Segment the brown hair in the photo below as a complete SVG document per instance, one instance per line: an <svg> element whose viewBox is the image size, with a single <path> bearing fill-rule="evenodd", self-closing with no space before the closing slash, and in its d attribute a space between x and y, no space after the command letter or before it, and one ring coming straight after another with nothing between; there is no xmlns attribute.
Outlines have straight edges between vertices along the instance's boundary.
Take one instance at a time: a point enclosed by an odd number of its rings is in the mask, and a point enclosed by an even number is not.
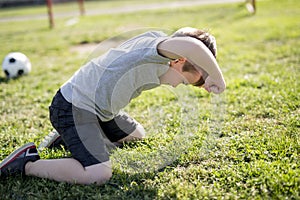
<svg viewBox="0 0 300 200"><path fill-rule="evenodd" d="M176 37L178 37L187 36L195 38L199 40L205 44L206 46L212 53L215 58L217 57L217 49L215 37L213 36L209 33L207 31L201 30L194 28L189 27L185 27L178 30L171 36Z"/></svg>

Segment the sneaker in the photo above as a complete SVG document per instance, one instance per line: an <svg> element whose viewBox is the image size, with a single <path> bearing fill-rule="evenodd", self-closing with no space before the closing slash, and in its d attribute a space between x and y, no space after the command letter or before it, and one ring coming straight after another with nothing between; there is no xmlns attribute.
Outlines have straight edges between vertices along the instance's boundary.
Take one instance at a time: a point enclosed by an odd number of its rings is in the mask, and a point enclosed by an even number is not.
<svg viewBox="0 0 300 200"><path fill-rule="evenodd" d="M61 148L62 145L66 150L66 146L64 142L59 134L56 130L53 130L46 136L45 137L42 141L38 147L39 152L40 151L45 148L51 148L49 149L57 148Z"/></svg>
<svg viewBox="0 0 300 200"><path fill-rule="evenodd" d="M25 174L25 166L27 162L31 161L33 162L40 159L36 147L34 143L28 143L16 150L12 153L0 163L0 177L5 177L10 175L14 175L18 174L23 175Z"/></svg>

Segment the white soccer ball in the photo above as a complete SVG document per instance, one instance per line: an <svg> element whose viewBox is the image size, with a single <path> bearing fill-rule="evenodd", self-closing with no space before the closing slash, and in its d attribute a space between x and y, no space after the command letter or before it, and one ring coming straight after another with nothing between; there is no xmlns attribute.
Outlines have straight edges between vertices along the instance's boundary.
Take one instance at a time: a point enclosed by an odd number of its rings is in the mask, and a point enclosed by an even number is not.
<svg viewBox="0 0 300 200"><path fill-rule="evenodd" d="M28 74L31 70L31 63L27 56L22 53L18 52L11 52L13 53L9 53L4 59L2 64L2 68L7 78L14 78L18 77L22 75Z"/></svg>

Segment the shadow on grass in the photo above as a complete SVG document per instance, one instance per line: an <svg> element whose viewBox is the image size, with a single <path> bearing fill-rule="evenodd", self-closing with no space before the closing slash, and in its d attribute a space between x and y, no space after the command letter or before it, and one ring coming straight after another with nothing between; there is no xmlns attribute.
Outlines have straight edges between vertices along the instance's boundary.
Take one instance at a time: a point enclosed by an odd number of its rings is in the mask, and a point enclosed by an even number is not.
<svg viewBox="0 0 300 200"><path fill-rule="evenodd" d="M55 181L34 177L22 176L9 177L0 179L0 199L30 199L34 198L41 199L116 199L120 200L137 199L157 199L158 193L158 187L154 184L150 184L160 172L173 170L173 169L178 163L177 159L171 164L155 172L150 172L131 174L118 170L114 171L113 176L108 182L100 186L94 184L88 185L80 185L65 183L60 183Z"/></svg>
<svg viewBox="0 0 300 200"><path fill-rule="evenodd" d="M118 172L114 173L112 179L103 186L102 185L103 189L102 191L106 193L105 194L109 193L109 199L146 199L145 197L147 197L147 199L155 199L157 197L158 193L158 188L155 187L149 184L145 184L145 181L149 180L153 180L156 175L156 172L147 173L131 174L126 173L122 172ZM113 191L112 193L109 191Z"/></svg>
<svg viewBox="0 0 300 200"><path fill-rule="evenodd" d="M119 199L117 200L126 199L155 199L158 194L157 188L144 183L145 180L154 179L155 173L136 174L132 175L120 172L116 172L112 179L105 184L100 186L94 184L90 185L79 185L64 183L60 183L50 180L33 177L22 177L18 176L14 177L9 177L4 179L0 179L0 199L31 199L35 198L40 199Z"/></svg>
<svg viewBox="0 0 300 200"><path fill-rule="evenodd" d="M20 76L19 76L11 78L4 77L0 77L0 84L3 83L8 83L12 80L17 80L23 77L24 76L26 75L22 75Z"/></svg>
<svg viewBox="0 0 300 200"><path fill-rule="evenodd" d="M0 77L0 84L3 83L8 83L9 81L10 80L5 77Z"/></svg>

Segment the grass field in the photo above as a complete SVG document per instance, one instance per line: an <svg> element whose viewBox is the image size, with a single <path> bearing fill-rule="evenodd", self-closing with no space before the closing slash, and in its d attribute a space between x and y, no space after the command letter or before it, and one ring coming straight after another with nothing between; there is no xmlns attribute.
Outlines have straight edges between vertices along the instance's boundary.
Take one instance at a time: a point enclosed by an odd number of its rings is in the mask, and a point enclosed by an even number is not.
<svg viewBox="0 0 300 200"><path fill-rule="evenodd" d="M76 17L77 23L70 26L65 25L73 18L56 18L56 28L49 31L47 19L4 22L0 22L0 59L12 51L21 51L29 57L33 66L32 74L8 82L2 73L0 77L0 161L17 147L27 142L38 143L52 129L48 117L48 107L55 92L89 57L92 52L74 52L72 47L86 43L98 43L120 33L139 28L154 27L173 31L184 26L190 26L209 29L217 38L218 46L218 61L223 71L228 86L226 92L219 96L208 94L203 90L187 86L177 88L161 87L145 92L124 109L145 126L148 136L144 141L125 145L124 149L117 149L112 153L113 169L113 177L108 183L102 186L91 185L87 186L74 185L31 177L11 177L0 181L0 199L237 199L300 199L300 118L299 99L300 29L300 2L296 0L262 0L257 2L258 10L256 15L249 15L243 4L208 5L177 9L166 9L125 14ZM40 13L43 7L27 8L0 10L0 17L21 16L31 13ZM41 154L41 158L56 158L69 156L69 153L61 150L44 150ZM56 5L57 10L69 9ZM105 0L107 8L114 6ZM63 7L74 6L74 4L67 4ZM89 8L95 7L90 3Z"/></svg>

